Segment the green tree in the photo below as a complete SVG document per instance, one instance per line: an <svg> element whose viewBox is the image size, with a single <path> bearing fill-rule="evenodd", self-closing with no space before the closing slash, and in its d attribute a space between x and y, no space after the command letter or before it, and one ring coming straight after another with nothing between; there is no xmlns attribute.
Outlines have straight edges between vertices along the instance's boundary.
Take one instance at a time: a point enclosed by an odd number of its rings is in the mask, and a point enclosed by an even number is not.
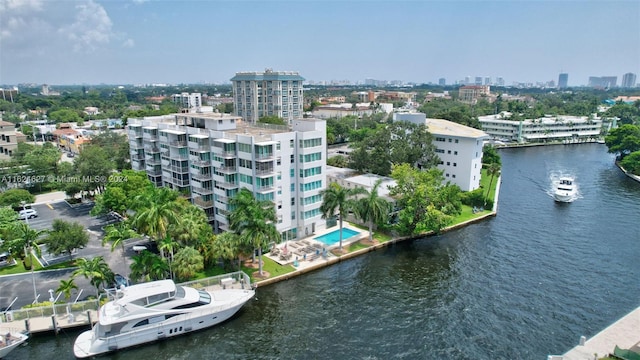
<svg viewBox="0 0 640 360"><path fill-rule="evenodd" d="M633 152L640 150L640 125L635 125L626 124L611 130L605 138L605 143L608 148L608 153L618 154L620 161L627 155Z"/></svg>
<svg viewBox="0 0 640 360"><path fill-rule="evenodd" d="M230 228L246 243L258 250L259 275L263 277L262 249L272 242L279 242L280 235L276 228L275 224L277 220L274 203L269 201L258 201L249 190L242 188L230 202L231 210L229 216Z"/></svg>
<svg viewBox="0 0 640 360"><path fill-rule="evenodd" d="M132 280L137 281L141 280L144 281L151 281L164 279L169 271L169 267L166 261L159 256L148 251L143 251L139 254L132 257L133 262L130 266L131 272L130 276Z"/></svg>
<svg viewBox="0 0 640 360"><path fill-rule="evenodd" d="M496 148L492 145L488 144L483 146L483 152L482 163L485 164L496 164L501 165L501 159Z"/></svg>
<svg viewBox="0 0 640 360"><path fill-rule="evenodd" d="M339 248L341 252L343 250L342 246L343 236L343 220L350 210L356 208L356 203L353 197L358 194L362 193L362 189L357 188L353 189L348 189L341 186L335 182L331 182L328 187L320 192L320 195L322 195L323 199L320 209L323 219L327 219L337 215L339 220Z"/></svg>
<svg viewBox="0 0 640 360"><path fill-rule="evenodd" d="M241 253L240 244L240 239L238 235L232 232L225 232L217 235L213 240L211 246L211 251L212 257L218 259L222 259L225 264L228 262L232 263L234 259L239 259L239 254ZM238 261L238 269L242 268L241 267L240 261Z"/></svg>
<svg viewBox="0 0 640 360"><path fill-rule="evenodd" d="M184 247L176 253L174 261L175 263L176 275L179 280L186 281L194 277L196 273L202 271L204 268L203 261L203 256L195 249L191 247Z"/></svg>
<svg viewBox="0 0 640 360"><path fill-rule="evenodd" d="M44 242L47 246L48 252L56 255L63 254L67 254L72 260L73 250L85 247L88 243L89 239L89 235L84 226L77 222L69 222L59 219L53 219L52 228Z"/></svg>
<svg viewBox="0 0 640 360"><path fill-rule="evenodd" d="M263 123L270 124L283 125L287 125L287 122L283 119L277 116L264 116L259 118L258 122Z"/></svg>
<svg viewBox="0 0 640 360"><path fill-rule="evenodd" d="M76 262L77 268L73 273L73 276L78 276L80 275L89 280L92 286L96 287L96 296L98 296L100 291L100 287L113 282L114 280L114 274L102 256L99 256L91 259L81 258Z"/></svg>
<svg viewBox="0 0 640 360"><path fill-rule="evenodd" d="M14 208L20 207L22 203L28 204L32 204L35 200L35 196L30 193L26 190L22 189L10 189L0 194L0 206L8 206Z"/></svg>
<svg viewBox="0 0 640 360"><path fill-rule="evenodd" d="M356 216L369 225L369 242L373 244L373 227L374 223L379 224L387 220L391 207L391 204L385 199L379 196L378 190L383 180L379 179L375 183L373 187L370 191L364 190L363 192L364 196L357 199L355 208L353 209Z"/></svg>
<svg viewBox="0 0 640 360"><path fill-rule="evenodd" d="M635 175L640 176L640 151L636 151L627 155L624 159L620 161L620 165L627 171Z"/></svg>
<svg viewBox="0 0 640 360"><path fill-rule="evenodd" d="M171 224L178 224L182 221L179 215L179 207L175 205L179 194L175 191L167 188L157 188L153 187L138 196L134 202L133 208L136 212L132 222L133 225L138 232L149 236L158 241L165 238Z"/></svg>
<svg viewBox="0 0 640 360"><path fill-rule="evenodd" d="M129 158L130 158L129 149L129 144L127 136L124 134L120 134L110 130L107 130L92 137L91 142L91 146L97 146L108 155L109 159L115 164L115 169L121 171L130 167Z"/></svg>
<svg viewBox="0 0 640 360"><path fill-rule="evenodd" d="M77 122L83 119L80 114L77 110L67 108L63 108L58 110L49 112L48 117L49 119L54 121L57 123L66 123Z"/></svg>
<svg viewBox="0 0 640 360"><path fill-rule="evenodd" d="M126 216L127 210L133 209L135 200L138 195L147 193L153 190L154 186L148 178L144 171L124 170L117 176L113 176L108 182L105 191L96 197L95 205L91 212L94 216L108 213L110 211L116 212L122 216Z"/></svg>
<svg viewBox="0 0 640 360"><path fill-rule="evenodd" d="M485 202L484 206L486 206L487 199L488 199L490 194L493 183L494 178L495 176L500 174L500 165L496 163L492 163L488 165L486 170L488 175L490 175L490 181L485 198Z"/></svg>
<svg viewBox="0 0 640 360"><path fill-rule="evenodd" d="M106 152L101 147L90 145L85 147L75 159L74 164L75 175L81 178L82 182L71 182L69 185L81 184L82 191L89 191L102 190L106 184L108 177L112 174L115 169L115 165Z"/></svg>
<svg viewBox="0 0 640 360"><path fill-rule="evenodd" d="M63 293L65 297L65 300L69 301L71 297L71 292L78 289L78 287L75 283L73 278L72 278L68 280L60 279L60 284L56 290L56 293Z"/></svg>
<svg viewBox="0 0 640 360"><path fill-rule="evenodd" d="M137 237L138 235L135 231L130 228L126 222L121 222L117 224L111 224L105 227L105 235L102 240L102 246L105 246L105 244L110 243L111 252L113 252L117 247L121 247L123 264L127 265L126 264L125 244L126 240Z"/></svg>

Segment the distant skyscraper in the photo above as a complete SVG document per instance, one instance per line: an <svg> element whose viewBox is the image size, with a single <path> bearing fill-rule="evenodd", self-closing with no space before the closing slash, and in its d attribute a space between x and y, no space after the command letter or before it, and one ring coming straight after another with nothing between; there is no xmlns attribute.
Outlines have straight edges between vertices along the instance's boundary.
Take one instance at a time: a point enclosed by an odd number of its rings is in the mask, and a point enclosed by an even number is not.
<svg viewBox="0 0 640 360"><path fill-rule="evenodd" d="M591 76L589 79L588 85L589 87L600 88L609 88L616 87L617 83L617 76L604 76L598 77Z"/></svg>
<svg viewBox="0 0 640 360"><path fill-rule="evenodd" d="M568 73L561 73L559 74L558 83L558 87L559 89L563 89L568 87Z"/></svg>
<svg viewBox="0 0 640 360"><path fill-rule="evenodd" d="M636 74L632 73L627 73L623 75L622 82L621 86L624 88L632 88L636 86Z"/></svg>
<svg viewBox="0 0 640 360"><path fill-rule="evenodd" d="M438 82L439 85L441 86L445 86L446 84L446 79L444 78L440 78Z"/></svg>
<svg viewBox="0 0 640 360"><path fill-rule="evenodd" d="M504 79L501 77L497 77L496 80L496 85L499 86L504 86L505 84Z"/></svg>
<svg viewBox="0 0 640 360"><path fill-rule="evenodd" d="M491 77L485 77L484 80L484 85L491 85Z"/></svg>
<svg viewBox="0 0 640 360"><path fill-rule="evenodd" d="M476 76L475 79L475 85L482 85L482 77L478 76Z"/></svg>
<svg viewBox="0 0 640 360"><path fill-rule="evenodd" d="M464 80L464 84L470 84L471 82L471 78L470 76L466 76Z"/></svg>

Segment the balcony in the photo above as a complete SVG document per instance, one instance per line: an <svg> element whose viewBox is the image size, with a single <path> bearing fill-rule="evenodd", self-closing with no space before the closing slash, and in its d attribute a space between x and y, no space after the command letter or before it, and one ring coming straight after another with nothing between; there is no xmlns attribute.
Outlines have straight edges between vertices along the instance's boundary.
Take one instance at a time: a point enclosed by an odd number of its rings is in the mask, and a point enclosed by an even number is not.
<svg viewBox="0 0 640 360"><path fill-rule="evenodd" d="M255 189L257 192L264 193L270 192L275 190L275 185L265 185L261 186L256 186Z"/></svg>
<svg viewBox="0 0 640 360"><path fill-rule="evenodd" d="M170 152L169 157L169 158L174 159L183 160L187 160L189 159L189 155L187 154L183 154L175 153L171 154Z"/></svg>
<svg viewBox="0 0 640 360"><path fill-rule="evenodd" d="M255 172L256 176L260 176L262 177L266 176L273 175L275 172L274 168L270 168L266 169L256 169Z"/></svg>
<svg viewBox="0 0 640 360"><path fill-rule="evenodd" d="M219 222L218 227L222 230L227 231L229 230L229 226L227 223L228 219L225 216L217 214L218 215L208 215L208 216L212 217Z"/></svg>
<svg viewBox="0 0 640 360"><path fill-rule="evenodd" d="M143 136L142 132L140 131L130 131L129 134L130 137L133 138L142 138Z"/></svg>
<svg viewBox="0 0 640 360"><path fill-rule="evenodd" d="M228 158L235 158L236 156L236 152L234 151L226 151L216 152L214 151L215 154L221 157Z"/></svg>
<svg viewBox="0 0 640 360"><path fill-rule="evenodd" d="M161 165L161 160L160 158L152 157L147 157L146 160L145 160L148 165Z"/></svg>
<svg viewBox="0 0 640 360"><path fill-rule="evenodd" d="M188 186L189 184L189 180L187 179L181 179L173 178L169 176L163 175L162 179L166 182L171 183L178 186Z"/></svg>
<svg viewBox="0 0 640 360"><path fill-rule="evenodd" d="M130 141L130 149L143 149L143 145L142 142L132 141Z"/></svg>
<svg viewBox="0 0 640 360"><path fill-rule="evenodd" d="M201 197L199 196L193 198L193 203L196 205L201 207L202 208L209 208L213 207L213 201L211 200L205 200Z"/></svg>
<svg viewBox="0 0 640 360"><path fill-rule="evenodd" d="M213 194L213 190L211 189L201 187L197 186L191 186L192 191L201 195L208 195Z"/></svg>
<svg viewBox="0 0 640 360"><path fill-rule="evenodd" d="M162 169L154 168L147 168L146 171L148 175L154 176L158 176L162 175Z"/></svg>
<svg viewBox="0 0 640 360"><path fill-rule="evenodd" d="M174 140L176 141L171 141L169 144L174 147L185 147L187 146L187 142L183 140Z"/></svg>
<svg viewBox="0 0 640 360"><path fill-rule="evenodd" d="M235 166L222 166L215 169L220 173L224 173L229 174L236 173L237 171L237 167Z"/></svg>
<svg viewBox="0 0 640 360"><path fill-rule="evenodd" d="M143 139L148 140L152 140L150 139L156 140L157 138L157 134L144 133L143 135Z"/></svg>
<svg viewBox="0 0 640 360"><path fill-rule="evenodd" d="M191 142L189 142L189 147L191 150L200 151L206 152L211 151L211 146L208 144L202 144Z"/></svg>
<svg viewBox="0 0 640 360"><path fill-rule="evenodd" d="M266 154L256 154L255 159L257 161L272 161L274 160L274 156L273 153L270 153Z"/></svg>
<svg viewBox="0 0 640 360"><path fill-rule="evenodd" d="M238 188L238 185L234 183L227 182L221 181L216 181L216 185L223 188L228 189L233 189Z"/></svg>
<svg viewBox="0 0 640 360"><path fill-rule="evenodd" d="M159 147L151 145L145 145L144 148L146 153L150 154L155 153L159 153L160 151Z"/></svg>
<svg viewBox="0 0 640 360"><path fill-rule="evenodd" d="M138 161L146 159L144 154L131 154L131 160L134 161Z"/></svg>
<svg viewBox="0 0 640 360"><path fill-rule="evenodd" d="M215 199L217 201L223 204L228 204L229 200L229 198L225 196L219 195L216 194Z"/></svg>
<svg viewBox="0 0 640 360"><path fill-rule="evenodd" d="M193 165L196 165L201 167L204 166L211 166L211 161L209 160L204 160L197 158L193 158L193 156L190 160Z"/></svg>
<svg viewBox="0 0 640 360"><path fill-rule="evenodd" d="M196 180L203 181L211 181L212 179L212 175L209 173L204 174L200 173L191 173L191 178Z"/></svg>
<svg viewBox="0 0 640 360"><path fill-rule="evenodd" d="M188 173L189 171L189 167L185 167L181 166L170 165L168 168L172 171L179 173Z"/></svg>

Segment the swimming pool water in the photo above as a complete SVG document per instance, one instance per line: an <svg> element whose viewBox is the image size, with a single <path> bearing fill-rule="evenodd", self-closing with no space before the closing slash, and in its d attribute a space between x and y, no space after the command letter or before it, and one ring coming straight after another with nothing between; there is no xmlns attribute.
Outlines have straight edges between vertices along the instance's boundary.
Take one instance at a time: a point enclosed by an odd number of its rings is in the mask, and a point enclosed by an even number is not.
<svg viewBox="0 0 640 360"><path fill-rule="evenodd" d="M314 239L323 243L327 245L332 245L340 241L340 228L331 232L315 238ZM347 228L343 228L342 231L343 241L356 235L360 234L360 232L352 230Z"/></svg>

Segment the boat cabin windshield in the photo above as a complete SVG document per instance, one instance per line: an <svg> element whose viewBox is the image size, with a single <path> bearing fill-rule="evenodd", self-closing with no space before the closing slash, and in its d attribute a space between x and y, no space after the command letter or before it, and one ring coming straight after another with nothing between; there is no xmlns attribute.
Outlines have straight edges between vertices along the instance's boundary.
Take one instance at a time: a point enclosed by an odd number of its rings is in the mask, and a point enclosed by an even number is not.
<svg viewBox="0 0 640 360"><path fill-rule="evenodd" d="M146 307L154 306L164 302L172 300L176 298L184 298L185 294L184 288L180 286L176 286L176 290L171 292L154 294L150 296L137 299L131 302L136 305Z"/></svg>

